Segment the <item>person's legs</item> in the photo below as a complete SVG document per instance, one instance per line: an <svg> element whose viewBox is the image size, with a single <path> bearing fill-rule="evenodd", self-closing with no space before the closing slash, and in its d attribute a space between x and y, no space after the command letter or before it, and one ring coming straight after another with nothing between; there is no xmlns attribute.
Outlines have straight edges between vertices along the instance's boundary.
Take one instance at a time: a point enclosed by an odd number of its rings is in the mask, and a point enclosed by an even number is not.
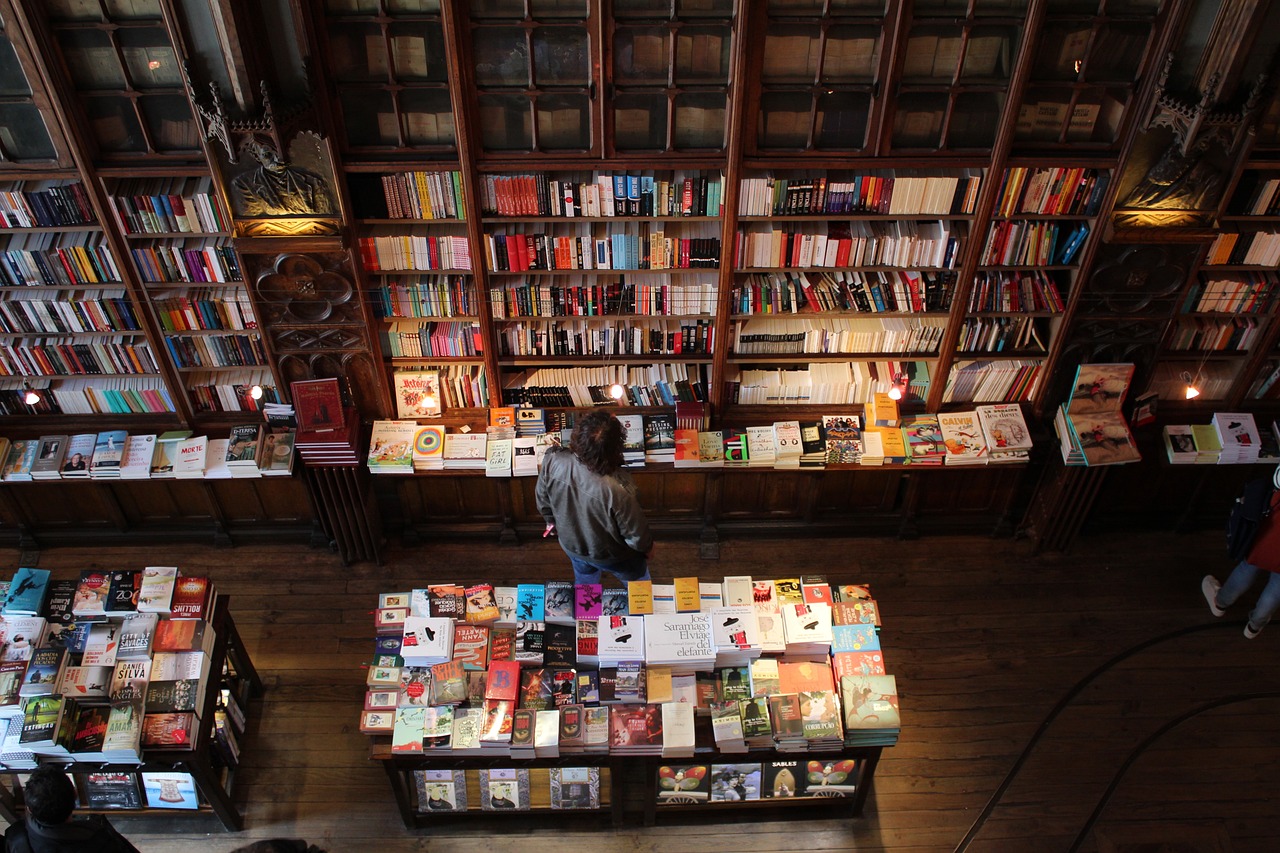
<svg viewBox="0 0 1280 853"><path fill-rule="evenodd" d="M631 581L651 580L651 578L647 565L647 560L643 554L637 554L634 559L611 566L605 566L604 568L625 584Z"/></svg>
<svg viewBox="0 0 1280 853"><path fill-rule="evenodd" d="M1249 614L1249 626L1254 630L1250 633L1255 635L1265 627L1280 606L1280 573L1269 573L1269 578L1254 608Z"/></svg>
<svg viewBox="0 0 1280 853"><path fill-rule="evenodd" d="M1253 584L1261 570L1257 567L1247 562L1242 560L1233 571L1216 595L1216 603L1219 608L1226 609L1236 602Z"/></svg>
<svg viewBox="0 0 1280 853"><path fill-rule="evenodd" d="M581 558L570 555L570 559L574 574L574 584L595 584L600 583L601 575L601 567Z"/></svg>

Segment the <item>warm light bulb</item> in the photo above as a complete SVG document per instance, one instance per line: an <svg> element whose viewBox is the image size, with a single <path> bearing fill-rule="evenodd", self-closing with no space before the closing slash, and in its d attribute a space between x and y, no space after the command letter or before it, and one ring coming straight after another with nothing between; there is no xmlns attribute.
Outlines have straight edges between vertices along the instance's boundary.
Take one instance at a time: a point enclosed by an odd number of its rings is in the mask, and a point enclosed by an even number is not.
<svg viewBox="0 0 1280 853"><path fill-rule="evenodd" d="M42 398L38 391L32 388L28 387L25 392L24 399L25 403L30 406L36 406L41 402Z"/></svg>
<svg viewBox="0 0 1280 853"><path fill-rule="evenodd" d="M888 390L888 396L892 399L896 401L901 399L903 395L899 385L895 384Z"/></svg>
<svg viewBox="0 0 1280 853"><path fill-rule="evenodd" d="M261 385L255 384L250 388L250 395L252 399L257 400L261 399L264 393Z"/></svg>
<svg viewBox="0 0 1280 853"><path fill-rule="evenodd" d="M623 397L625 392L623 387L621 384L615 383L609 388L609 393L612 398L616 400L621 400Z"/></svg>
<svg viewBox="0 0 1280 853"><path fill-rule="evenodd" d="M437 403L435 396L427 394L423 396L419 408L422 411L430 411L436 407Z"/></svg>
<svg viewBox="0 0 1280 853"><path fill-rule="evenodd" d="M1185 399L1190 400L1199 396L1200 392L1194 385L1188 384L1185 391Z"/></svg>

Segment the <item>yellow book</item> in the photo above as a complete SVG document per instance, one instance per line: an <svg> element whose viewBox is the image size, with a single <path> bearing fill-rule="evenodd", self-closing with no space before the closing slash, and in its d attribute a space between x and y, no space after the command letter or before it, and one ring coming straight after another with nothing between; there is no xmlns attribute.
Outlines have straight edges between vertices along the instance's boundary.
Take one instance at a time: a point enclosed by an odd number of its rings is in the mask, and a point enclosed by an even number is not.
<svg viewBox="0 0 1280 853"><path fill-rule="evenodd" d="M699 581L697 577L678 577L674 579L676 612L698 612L701 608Z"/></svg>
<svg viewBox="0 0 1280 853"><path fill-rule="evenodd" d="M868 410L867 426L895 427L899 426L899 412L897 402L886 393L875 393Z"/></svg>
<svg viewBox="0 0 1280 853"><path fill-rule="evenodd" d="M644 615L653 613L653 601L652 582L648 580L641 581L628 581L628 603L630 615Z"/></svg>
<svg viewBox="0 0 1280 853"><path fill-rule="evenodd" d="M664 666L646 666L645 703L661 703L673 701L673 694L672 675L670 667Z"/></svg>
<svg viewBox="0 0 1280 853"><path fill-rule="evenodd" d="M882 436L883 455L886 460L896 460L900 461L908 455L905 438L900 428L878 427L871 427L867 430L873 430Z"/></svg>

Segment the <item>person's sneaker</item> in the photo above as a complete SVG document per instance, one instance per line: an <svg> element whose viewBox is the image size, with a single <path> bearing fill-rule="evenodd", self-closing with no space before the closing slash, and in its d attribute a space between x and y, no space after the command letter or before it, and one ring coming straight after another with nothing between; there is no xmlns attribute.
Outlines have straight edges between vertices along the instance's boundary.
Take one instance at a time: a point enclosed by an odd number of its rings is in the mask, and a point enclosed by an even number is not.
<svg viewBox="0 0 1280 853"><path fill-rule="evenodd" d="M1227 612L1216 604L1216 597L1220 588L1220 584L1214 576L1207 575L1202 579L1201 588L1204 596L1212 613L1216 617L1222 617Z"/></svg>
<svg viewBox="0 0 1280 853"><path fill-rule="evenodd" d="M1260 628L1255 629L1250 622L1246 622L1243 633L1246 639L1255 639L1261 633L1262 629Z"/></svg>

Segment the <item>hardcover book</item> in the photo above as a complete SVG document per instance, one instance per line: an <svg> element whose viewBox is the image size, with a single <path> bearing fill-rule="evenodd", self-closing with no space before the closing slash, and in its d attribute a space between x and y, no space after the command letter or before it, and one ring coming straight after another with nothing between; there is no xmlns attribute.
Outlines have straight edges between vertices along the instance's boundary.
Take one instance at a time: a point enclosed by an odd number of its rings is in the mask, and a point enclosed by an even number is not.
<svg viewBox="0 0 1280 853"><path fill-rule="evenodd" d="M337 378L290 382L291 398L300 432L321 432L342 429L345 425L341 392Z"/></svg>
<svg viewBox="0 0 1280 853"><path fill-rule="evenodd" d="M73 614L77 617L105 617L110 583L110 573L93 570L86 570L81 573L72 607Z"/></svg>
<svg viewBox="0 0 1280 853"><path fill-rule="evenodd" d="M31 616L40 615L44 610L50 587L50 574L49 570L23 567L16 570L3 599L3 605L0 609L4 616Z"/></svg>
<svg viewBox="0 0 1280 853"><path fill-rule="evenodd" d="M92 809L138 809L142 807L142 800L136 774L130 773L102 772L86 772L81 778L81 788L85 807Z"/></svg>
<svg viewBox="0 0 1280 853"><path fill-rule="evenodd" d="M708 802L710 797L710 768L706 765L680 764L682 765L663 765L658 768L658 784L657 803L661 805L690 805Z"/></svg>
<svg viewBox="0 0 1280 853"><path fill-rule="evenodd" d="M552 809L594 809L600 807L600 773L598 767L557 767L550 770L551 803Z"/></svg>
<svg viewBox="0 0 1280 853"><path fill-rule="evenodd" d="M760 799L762 767L760 763L736 763L734 764L715 764L711 765L710 801L715 802L741 802Z"/></svg>
<svg viewBox="0 0 1280 853"><path fill-rule="evenodd" d="M460 769L435 769L433 770L415 770L414 775L417 794L418 812L428 814L442 812L466 812L468 805L465 771Z"/></svg>

